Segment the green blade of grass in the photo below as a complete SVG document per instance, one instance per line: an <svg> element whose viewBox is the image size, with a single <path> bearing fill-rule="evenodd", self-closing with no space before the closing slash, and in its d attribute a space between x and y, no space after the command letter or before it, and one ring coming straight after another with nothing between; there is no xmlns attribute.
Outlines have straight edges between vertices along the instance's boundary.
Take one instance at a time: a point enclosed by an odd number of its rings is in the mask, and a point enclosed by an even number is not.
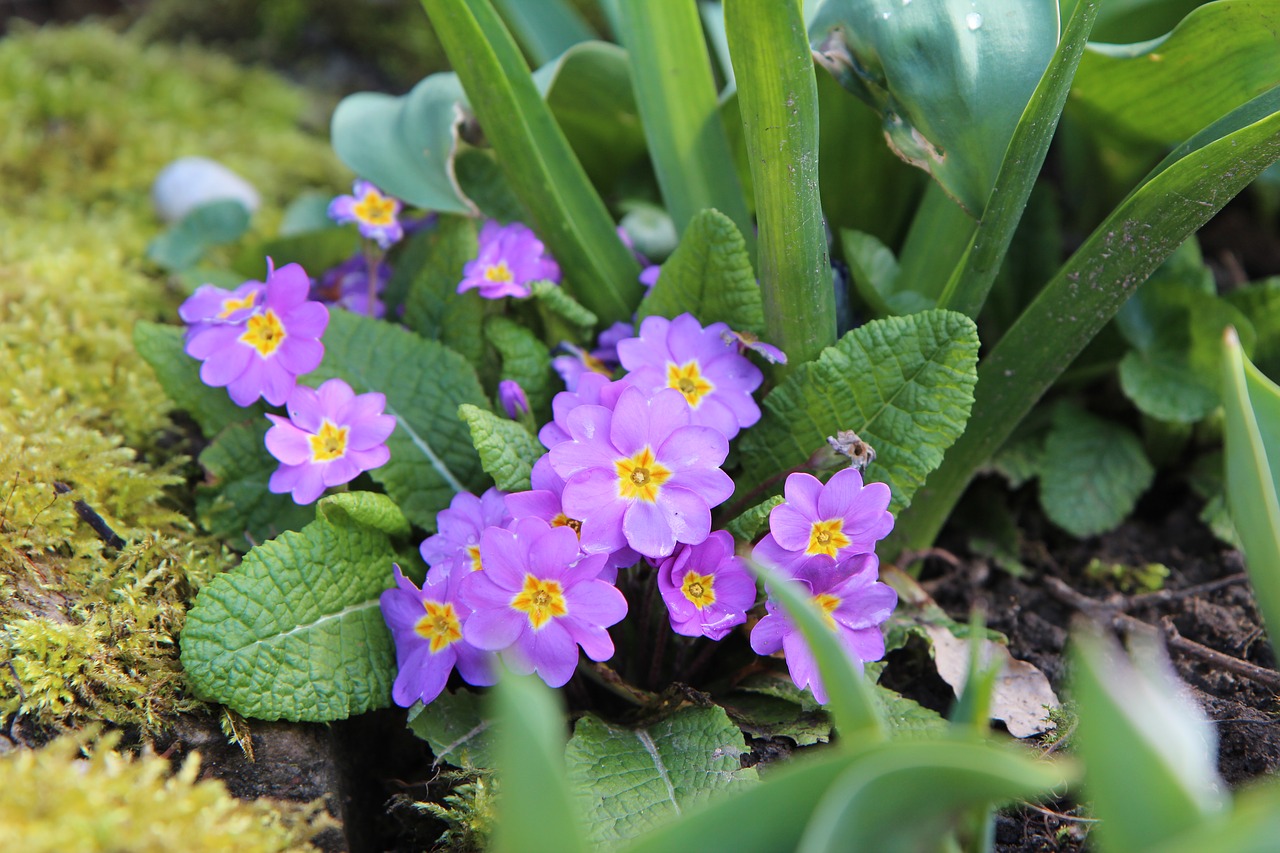
<svg viewBox="0 0 1280 853"><path fill-rule="evenodd" d="M565 0L494 0L504 19L515 32L519 41L524 47L534 65L541 66L557 57L575 44L596 38L590 28L573 6Z"/></svg>
<svg viewBox="0 0 1280 853"><path fill-rule="evenodd" d="M617 236L609 214L536 87L516 43L488 0L421 0L424 7L517 197L531 216L532 225L561 266L573 295L606 323L628 319L641 295L638 264Z"/></svg>

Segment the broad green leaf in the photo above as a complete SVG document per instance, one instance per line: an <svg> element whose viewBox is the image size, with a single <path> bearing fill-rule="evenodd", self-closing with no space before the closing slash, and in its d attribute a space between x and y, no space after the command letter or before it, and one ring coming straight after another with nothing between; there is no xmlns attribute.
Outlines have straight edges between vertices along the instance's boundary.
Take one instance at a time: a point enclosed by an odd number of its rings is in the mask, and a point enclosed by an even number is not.
<svg viewBox="0 0 1280 853"><path fill-rule="evenodd" d="M752 234L752 224L719 115L716 90L697 5L683 0L623 0L621 39L631 57L631 75L657 180L666 206L682 236L702 210L713 208L724 212L742 234Z"/></svg>
<svg viewBox="0 0 1280 853"><path fill-rule="evenodd" d="M1215 730L1184 690L1154 640L1139 634L1129 635L1136 658L1131 662L1114 642L1091 630L1075 635L1074 693L1079 709L1076 737L1085 768L1085 788L1100 823L1097 831L1100 850L1107 852L1163 849L1164 843L1223 811L1226 804L1223 785L1215 770Z"/></svg>
<svg viewBox="0 0 1280 853"><path fill-rule="evenodd" d="M541 96L514 41L487 0L421 0L433 26L467 92L467 96L515 191L532 217L531 224L559 263L573 294L607 323L628 318L641 294L636 261L615 234L612 219Z"/></svg>
<svg viewBox="0 0 1280 853"><path fill-rule="evenodd" d="M429 706L418 703L409 709L407 723L413 733L429 743L437 763L443 762L465 769L487 769L493 766L491 755L492 728L489 720L484 718L481 711L481 696L465 689L456 692L442 692Z"/></svg>
<svg viewBox="0 0 1280 853"><path fill-rule="evenodd" d="M566 773L563 759L565 747L563 714L556 693L532 676L518 676L505 671L490 695L490 714L496 725L493 750L500 793L496 808L494 836L491 849L497 853L526 853L532 849L560 853L587 853L589 844Z"/></svg>
<svg viewBox="0 0 1280 853"><path fill-rule="evenodd" d="M263 420L265 408L260 402L246 408L236 405L229 397L225 389L205 386L200 378L201 362L186 355L184 348L184 330L179 327L139 321L133 329L134 346L140 355L153 369L161 386L178 409L185 411L197 422L206 437L212 437L232 423Z"/></svg>
<svg viewBox="0 0 1280 853"><path fill-rule="evenodd" d="M1226 485L1227 502L1244 550L1248 573L1274 649L1280 649L1280 497L1277 492L1280 481L1280 388L1256 369L1243 354L1234 333L1229 331L1225 337L1224 386Z"/></svg>
<svg viewBox="0 0 1280 853"><path fill-rule="evenodd" d="M248 229L251 214L239 201L224 200L209 203L194 209L175 225L151 241L146 252L148 259L170 271L180 271L197 263L209 248L236 240Z"/></svg>
<svg viewBox="0 0 1280 853"><path fill-rule="evenodd" d="M947 720L935 711L920 705L919 703L881 685L876 685L875 690L891 739L927 739L936 738L951 729Z"/></svg>
<svg viewBox="0 0 1280 853"><path fill-rule="evenodd" d="M1087 118L1125 136L1157 143L1174 143L1280 83L1280 34L1273 25L1280 6L1275 0L1223 0L1195 8L1171 33L1142 43L1126 45L1091 44L1082 60L1071 94L1072 106Z"/></svg>
<svg viewBox="0 0 1280 853"><path fill-rule="evenodd" d="M892 251L873 235L859 231L845 230L840 233L845 262L849 267L854 287L867 305L878 316L913 313L930 309L933 305L933 301L918 292L908 289L899 291L900 267Z"/></svg>
<svg viewBox="0 0 1280 853"><path fill-rule="evenodd" d="M479 364L484 354L484 344L480 332L485 309L484 300L475 292L458 293L457 288L463 277L463 267L478 255L477 231L474 220L462 217L443 217L431 232L415 237L399 260L388 287L389 294L402 294L405 324L424 337L439 341L465 357L473 364Z"/></svg>
<svg viewBox="0 0 1280 853"><path fill-rule="evenodd" d="M463 145L453 160L455 177L463 192L485 218L494 219L504 224L525 219L524 208L512 189L492 150Z"/></svg>
<svg viewBox="0 0 1280 853"><path fill-rule="evenodd" d="M1119 364L1119 380L1125 395L1145 414L1162 421L1182 423L1193 423L1210 415L1218 407L1218 396L1214 389L1202 382L1185 364L1185 354L1160 350L1144 352L1134 350L1126 354Z"/></svg>
<svg viewBox="0 0 1280 853"><path fill-rule="evenodd" d="M350 226L331 226L320 229L258 242L244 248L238 254L235 266L246 278L260 280L265 271L265 258L271 257L277 269L289 263L299 263L313 279L318 279L329 269L357 255L360 250L360 238L355 228Z"/></svg>
<svg viewBox="0 0 1280 853"><path fill-rule="evenodd" d="M899 517L893 546L918 548L930 545L976 471L985 464L1062 372L1157 266L1236 194L1280 156L1280 92L1278 88L1240 108L1175 149L1088 238L983 360L976 392L974 414L963 435L907 513Z"/></svg>
<svg viewBox="0 0 1280 853"><path fill-rule="evenodd" d="M814 358L835 340L837 319L819 187L817 94L812 57L799 4L772 0L727 0L724 5L726 29L738 87L738 99L751 173L759 231L757 268L764 304L766 340L788 353L789 365L774 367L776 375L785 375Z"/></svg>
<svg viewBox="0 0 1280 853"><path fill-rule="evenodd" d="M593 38L593 34L574 6L564 0L495 0L496 5L531 59L536 64L543 64L560 55L576 44Z"/></svg>
<svg viewBox="0 0 1280 853"><path fill-rule="evenodd" d="M1095 41L1111 44L1128 44L1157 37L1170 32L1192 9L1204 4L1207 0L1107 0L1102 3L1094 33L1092 37ZM1077 0L1060 0L1064 15L1068 13Z"/></svg>
<svg viewBox="0 0 1280 853"><path fill-rule="evenodd" d="M370 472L413 522L428 530L435 530L435 514L448 506L455 492L480 490L486 480L467 427L456 415L458 406L467 402L485 409L489 406L472 368L463 357L434 341L425 340L394 325L345 312L334 311L325 335L325 357L318 369L304 378L305 382L316 387L328 378L341 377L358 393L381 392L387 397L386 413L397 417L397 426L387 442L391 456L389 463Z"/></svg>
<svg viewBox="0 0 1280 853"><path fill-rule="evenodd" d="M734 330L760 333L765 325L760 292L742 236L733 222L719 211L708 209L697 214L688 225L676 250L663 265L661 276L642 301L637 313L638 318L656 315L671 318L686 312L691 313L705 326L715 322L725 322Z"/></svg>
<svg viewBox="0 0 1280 853"><path fill-rule="evenodd" d="M1273 779L1243 791L1237 796L1230 813L1217 819L1205 821L1189 831L1161 843L1160 853L1197 853L1214 849L1229 850L1233 853L1271 853L1280 834L1280 784Z"/></svg>
<svg viewBox="0 0 1280 853"><path fill-rule="evenodd" d="M281 465L266 449L263 438L271 425L265 417L258 421L233 424L224 429L200 454L199 461L206 471L206 480L196 487L196 510L202 526L237 550L242 552L287 530L299 529L315 518L312 507L297 505L289 494L273 494L267 489L270 476Z"/></svg>
<svg viewBox="0 0 1280 853"><path fill-rule="evenodd" d="M544 315L569 327L575 335L581 338L589 338L598 322L597 316L579 303L564 288L547 281L541 281L532 283L532 296L544 311Z"/></svg>
<svg viewBox="0 0 1280 853"><path fill-rule="evenodd" d="M346 512L325 512L327 505L341 506L347 495L321 499L316 520L298 532L288 532L250 551L238 567L220 575L201 589L181 631L182 664L196 694L224 704L245 716L266 720L330 721L388 705L394 670L394 648L379 607L379 596L391 581L395 550L385 531L355 522ZM363 499L383 504L381 515L391 516L399 513L384 495Z"/></svg>
<svg viewBox="0 0 1280 853"><path fill-rule="evenodd" d="M291 237L327 229L333 226L333 222L328 215L328 208L334 196L330 193L317 190L306 190L293 199L284 210L278 230L278 237Z"/></svg>
<svg viewBox="0 0 1280 853"><path fill-rule="evenodd" d="M826 743L830 740L831 726L828 714L820 711L806 711L799 703L754 692L736 691L726 696L717 696L717 701L730 716L736 726L745 734L755 739L785 737L791 740L798 746L807 746L819 743Z"/></svg>
<svg viewBox="0 0 1280 853"><path fill-rule="evenodd" d="M1229 292L1223 298L1242 313L1253 327L1257 338L1251 359L1262 372L1269 376L1280 376L1280 277L1272 277Z"/></svg>
<svg viewBox="0 0 1280 853"><path fill-rule="evenodd" d="M549 406L551 398L557 389L553 388L553 373L551 367L551 358L547 348L528 328L505 317L492 317L484 326L485 337L499 353L502 361L501 378L518 382L528 397L532 412L541 412Z"/></svg>
<svg viewBox="0 0 1280 853"><path fill-rule="evenodd" d="M459 407L458 416L469 427L472 440L485 471L491 476L499 489L506 492L526 491L530 489L530 477L532 466L546 450L521 424L472 405L465 404Z"/></svg>
<svg viewBox="0 0 1280 853"><path fill-rule="evenodd" d="M806 462L814 451L826 445L826 437L851 428L877 451L877 458L868 472L869 478L886 481L894 494L890 509L896 512L910 503L913 495L965 427L973 397L978 340L972 321L956 312L932 311L874 321L849 333L816 360L799 368L764 400L762 421L741 437L745 482L759 483Z"/></svg>
<svg viewBox="0 0 1280 853"><path fill-rule="evenodd" d="M1077 537L1086 537L1108 531L1119 525L1132 510L1138 498L1151 484L1155 474L1138 438L1126 428L1114 422L1097 417L1073 406L1064 404L1055 409L1053 425L1045 441L1045 453L1040 472L1040 501L1050 520Z"/></svg>
<svg viewBox="0 0 1280 853"><path fill-rule="evenodd" d="M776 495L748 509L728 523L726 528L735 538L748 543L754 540L761 530L768 525L769 515L773 508L783 503L784 499L780 495Z"/></svg>
<svg viewBox="0 0 1280 853"><path fill-rule="evenodd" d="M354 524L379 531L393 537L407 537L411 532L410 523L398 506L384 494L358 491L338 493L317 503L317 517L335 525Z"/></svg>
<svg viewBox="0 0 1280 853"><path fill-rule="evenodd" d="M925 741L901 741L875 746L859 757L826 789L796 850L809 853L861 850L905 851L934 849L965 811L974 807L1040 797L1065 784L1068 777L1061 766L986 742L932 739Z"/></svg>
<svg viewBox="0 0 1280 853"><path fill-rule="evenodd" d="M818 59L845 86L882 113L886 138L902 158L928 172L968 211L977 216L984 208L1014 130L1059 41L1059 13L1057 0L944 0L940 2L903 4L900 0L827 0L809 28Z"/></svg>
<svg viewBox="0 0 1280 853"><path fill-rule="evenodd" d="M740 730L719 707L685 708L670 716L636 729L615 726L589 715L578 720L564 756L570 782L578 791L595 843L610 847L634 839L721 794L729 795L757 782L755 769L741 769L740 756L747 751Z"/></svg>

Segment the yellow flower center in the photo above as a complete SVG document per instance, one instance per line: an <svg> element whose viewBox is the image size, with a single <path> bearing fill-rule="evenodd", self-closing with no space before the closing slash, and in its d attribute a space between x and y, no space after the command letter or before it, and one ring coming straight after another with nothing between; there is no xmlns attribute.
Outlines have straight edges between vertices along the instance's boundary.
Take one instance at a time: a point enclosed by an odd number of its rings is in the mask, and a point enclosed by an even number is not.
<svg viewBox="0 0 1280 853"><path fill-rule="evenodd" d="M250 317L248 321L246 330L238 339L257 350L262 357L270 357L281 345L287 337L287 332L277 315L271 309L267 309L264 313Z"/></svg>
<svg viewBox="0 0 1280 853"><path fill-rule="evenodd" d="M811 532L808 545L804 553L809 556L821 553L834 558L840 549L849 545L851 540L842 533L843 519L837 518L814 522L811 527Z"/></svg>
<svg viewBox="0 0 1280 853"><path fill-rule="evenodd" d="M842 602L841 598L826 593L822 593L814 597L814 603L818 605L822 613L824 620L833 631L837 629L836 623L832 614Z"/></svg>
<svg viewBox="0 0 1280 853"><path fill-rule="evenodd" d="M221 319L227 318L237 311L247 308L253 307L256 301L257 292L252 292L240 299L230 298L225 299L222 304L222 311L217 315Z"/></svg>
<svg viewBox="0 0 1280 853"><path fill-rule="evenodd" d="M656 500L661 487L672 475L672 471L657 462L651 449L646 446L631 457L615 460L615 467L618 478L618 493L620 498L631 500L637 499L652 503Z"/></svg>
<svg viewBox="0 0 1280 853"><path fill-rule="evenodd" d="M560 583L554 580L540 579L530 574L526 574L522 591L511 600L510 607L526 614L533 629L538 630L553 618L561 617L567 614L568 610Z"/></svg>
<svg viewBox="0 0 1280 853"><path fill-rule="evenodd" d="M582 357L583 362L587 368L599 374L606 376L611 376L612 372L600 359L588 353L584 353Z"/></svg>
<svg viewBox="0 0 1280 853"><path fill-rule="evenodd" d="M395 221L396 202L374 191L368 191L361 200L352 207L352 213L362 222L368 225L378 227L390 225Z"/></svg>
<svg viewBox="0 0 1280 853"><path fill-rule="evenodd" d="M551 527L568 527L573 530L578 537L581 538L581 528L582 522L577 519L570 518L562 512L556 515L550 522Z"/></svg>
<svg viewBox="0 0 1280 853"><path fill-rule="evenodd" d="M322 424L319 433L309 437L313 462L325 462L342 458L346 454L349 427L338 427L326 418Z"/></svg>
<svg viewBox="0 0 1280 853"><path fill-rule="evenodd" d="M478 545L468 545L466 551L471 563L471 571L481 571L483 568L480 555L480 549Z"/></svg>
<svg viewBox="0 0 1280 853"><path fill-rule="evenodd" d="M484 273L484 278L488 281L496 283L508 283L512 282L514 277L512 272L504 260L495 265L486 266Z"/></svg>
<svg viewBox="0 0 1280 853"><path fill-rule="evenodd" d="M695 359L682 366L669 363L667 367L667 383L669 387L679 390L685 397L690 406L696 409L700 405L702 398L714 391L716 387L700 374L699 362Z"/></svg>
<svg viewBox="0 0 1280 853"><path fill-rule="evenodd" d="M423 604L427 614L418 620L414 629L418 635L429 641L431 653L437 653L462 638L461 625L452 604L426 601Z"/></svg>
<svg viewBox="0 0 1280 853"><path fill-rule="evenodd" d="M714 588L714 575L700 575L690 570L685 576L681 586L681 591L686 598L699 609L703 609L713 604L716 599Z"/></svg>

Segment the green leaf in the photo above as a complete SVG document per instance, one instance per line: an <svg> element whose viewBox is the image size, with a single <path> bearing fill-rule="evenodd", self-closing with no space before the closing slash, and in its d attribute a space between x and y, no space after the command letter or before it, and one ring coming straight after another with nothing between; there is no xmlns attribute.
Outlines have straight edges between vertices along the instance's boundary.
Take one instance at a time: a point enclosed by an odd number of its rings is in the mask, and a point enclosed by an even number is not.
<svg viewBox="0 0 1280 853"><path fill-rule="evenodd" d="M545 345L527 328L505 317L500 316L489 319L484 328L485 337L500 354L502 361L501 378L517 381L528 397L532 411L539 412L548 407L554 392L550 353Z"/></svg>
<svg viewBox="0 0 1280 853"><path fill-rule="evenodd" d="M723 211L742 234L752 234L752 224L731 155L728 139L719 117L716 90L697 5L692 3L655 3L650 0L623 0L621 39L631 57L631 73L650 154L665 205L683 236L701 211L712 208Z"/></svg>
<svg viewBox="0 0 1280 853"><path fill-rule="evenodd" d="M563 288L549 281L539 281L532 284L532 297L553 316L564 319L582 338L589 337L599 321L597 316L579 303Z"/></svg>
<svg viewBox="0 0 1280 853"><path fill-rule="evenodd" d="M925 740L934 739L949 731L950 727L946 719L936 712L896 692L877 684L874 689L879 700L891 739L916 739Z"/></svg>
<svg viewBox="0 0 1280 853"><path fill-rule="evenodd" d="M1055 411L1052 427L1045 442L1045 453L1040 476L1040 499L1045 512L1054 523L1081 539L1113 529L1131 512L1138 498L1152 483L1154 472L1138 438L1126 428L1069 405L1060 405Z"/></svg>
<svg viewBox="0 0 1280 853"><path fill-rule="evenodd" d="M484 217L497 220L504 224L525 219L524 207L515 195L492 150L475 148L463 145L455 157L454 162L455 177L464 194L477 206Z"/></svg>
<svg viewBox="0 0 1280 853"><path fill-rule="evenodd" d="M327 497L317 504L317 517L336 525L351 523L380 531L392 537L407 537L411 532L410 522L395 503L386 495L370 492L344 492Z"/></svg>
<svg viewBox="0 0 1280 853"><path fill-rule="evenodd" d="M729 0L724 4L726 29L738 87L738 98L752 178L759 231L757 267L764 304L766 339L789 355L789 363L773 370L780 377L813 359L835 340L837 319L819 187L817 94L812 55L798 3L771 0Z"/></svg>
<svg viewBox="0 0 1280 853"><path fill-rule="evenodd" d="M360 252L360 239L356 230L348 226L336 226L259 242L244 248L238 254L235 266L245 277L258 280L264 274L265 258L270 257L277 269L289 263L299 263L310 276L318 280L325 271L350 259Z"/></svg>
<svg viewBox="0 0 1280 853"><path fill-rule="evenodd" d="M869 475L887 482L893 492L892 512L908 505L927 474L940 464L944 452L962 432L972 404L978 346L977 332L971 320L955 312L932 311L870 322L848 334L815 361L802 366L764 400L762 420L741 437L745 482L759 483L806 462L814 451L826 445L826 437L851 428L878 452Z"/></svg>
<svg viewBox="0 0 1280 853"><path fill-rule="evenodd" d="M1149 353L1131 351L1124 356L1119 365L1119 379L1125 395L1145 414L1163 421L1182 423L1193 423L1207 417L1218 406L1218 398L1213 388L1205 385L1183 364L1179 364L1175 354L1160 351Z"/></svg>
<svg viewBox="0 0 1280 853"><path fill-rule="evenodd" d="M676 250L663 265L661 276L642 301L637 313L639 319L655 315L671 319L688 311L705 326L717 322L725 322L734 330L760 333L765 325L760 292L742 236L732 221L717 210L707 209L697 214L688 225Z"/></svg>
<svg viewBox="0 0 1280 853"><path fill-rule="evenodd" d="M1274 649L1280 649L1280 497L1277 486L1280 482L1280 387L1259 372L1245 357L1234 334L1229 331L1225 337L1224 386L1226 485L1227 502L1244 550L1247 570Z"/></svg>
<svg viewBox="0 0 1280 853"><path fill-rule="evenodd" d="M467 404L459 407L458 416L469 427L472 440L485 471L491 476L499 489L508 492L526 491L530 489L530 474L533 465L546 449L518 422L500 417L492 412Z"/></svg>
<svg viewBox="0 0 1280 853"><path fill-rule="evenodd" d="M445 762L464 769L486 769L492 767L492 731L490 723L481 713L481 698L478 694L465 690L454 692L443 691L429 706L417 702L408 712L408 728L429 744L437 762Z"/></svg>
<svg viewBox="0 0 1280 853"><path fill-rule="evenodd" d="M565 756L570 782L579 792L595 843L612 846L633 839L720 794L739 791L757 780L755 769L741 769L740 756L747 752L741 732L718 705L705 708L685 708L670 716L637 729L614 726L588 714L577 722Z"/></svg>
<svg viewBox="0 0 1280 853"><path fill-rule="evenodd" d="M179 327L139 321L133 329L134 346L140 355L154 370L162 388L178 409L185 411L197 422L206 437L213 437L230 424L242 422L263 420L265 408L261 403L245 408L236 405L229 397L225 389L206 386L200 379L201 362L186 355L184 348L184 330Z"/></svg>
<svg viewBox="0 0 1280 853"><path fill-rule="evenodd" d="M242 552L287 530L298 530L314 518L312 507L297 505L289 494L273 494L268 491L268 480L280 464L266 449L263 439L271 424L264 418L259 421L233 424L224 429L200 454L199 461L206 471L206 481L196 487L196 507L201 526Z"/></svg>
<svg viewBox="0 0 1280 853"><path fill-rule="evenodd" d="M898 290L897 284L901 277L899 264L892 251L872 234L845 229L841 234L842 248L855 289L871 310L879 316L915 313L933 308L933 301L922 294L910 289Z"/></svg>
<svg viewBox="0 0 1280 853"><path fill-rule="evenodd" d="M1129 636L1136 660L1130 662L1115 643L1094 630L1076 633L1073 689L1079 708L1076 740L1084 762L1086 790L1099 820L1098 845L1103 852L1163 849L1165 843L1224 810L1226 803L1223 784L1217 775L1213 745L1216 739L1212 726L1186 694L1154 640L1139 633Z"/></svg>
<svg viewBox="0 0 1280 853"><path fill-rule="evenodd" d="M1197 853L1216 848L1234 853L1269 853L1275 847L1275 839L1280 836L1280 785L1274 779L1241 792L1236 798L1230 813L1218 819L1205 821L1189 831L1162 843L1160 853Z"/></svg>
<svg viewBox="0 0 1280 853"><path fill-rule="evenodd" d="M717 697L720 704L730 716L736 726L749 736L756 739L782 737L790 739L798 746L808 746L819 743L826 743L830 740L831 726L828 714L820 711L807 711L796 702L752 692L736 691L726 697Z"/></svg>
<svg viewBox="0 0 1280 853"><path fill-rule="evenodd" d="M251 214L239 201L225 200L208 203L196 208L170 229L151 241L146 252L148 259L170 271L180 271L197 263L209 248L236 240L248 229Z"/></svg>
<svg viewBox="0 0 1280 853"><path fill-rule="evenodd" d="M744 542L750 542L754 540L761 530L768 522L769 515L773 508L784 502L783 496L774 496L748 509L730 522L726 528L735 538Z"/></svg>
<svg viewBox="0 0 1280 853"><path fill-rule="evenodd" d="M432 231L416 237L406 248L388 285L388 301L394 304L392 294L403 294L405 324L424 337L439 341L465 357L474 365L483 358L484 344L480 332L485 309L484 300L475 292L457 293L465 264L478 256L476 222L470 218L443 216Z"/></svg>
<svg viewBox="0 0 1280 853"><path fill-rule="evenodd" d="M607 324L630 316L641 293L636 262L617 236L609 214L539 93L518 48L487 0L422 0L433 26L467 92L467 96L515 191L531 214L533 227L560 264L571 292Z"/></svg>
<svg viewBox="0 0 1280 853"><path fill-rule="evenodd" d="M1253 327L1257 339L1251 358L1257 367L1267 376L1280 376L1280 277L1272 277L1229 292L1223 298L1242 313Z"/></svg>
<svg viewBox="0 0 1280 853"><path fill-rule="evenodd" d="M341 505L337 497L321 499L316 520L299 532L288 532L251 550L237 567L216 577L200 591L181 632L181 661L194 691L251 718L317 721L335 720L389 705L394 669L394 648L379 607L379 595L389 584L396 553L386 532L349 519L346 513L325 512L328 504ZM397 511L384 496L376 496L387 516Z"/></svg>
<svg viewBox="0 0 1280 853"><path fill-rule="evenodd" d="M318 369L303 379L307 384L317 386L328 378L341 377L358 393L379 392L387 395L386 413L397 417L397 426L387 442L391 455L389 463L370 472L414 524L434 531L436 512L447 507L456 492L481 490L486 480L472 444L470 430L456 415L459 406L467 402L485 409L489 406L473 370L464 358L436 342L425 340L394 325L345 312L334 311L325 335L325 357Z"/></svg>
<svg viewBox="0 0 1280 853"><path fill-rule="evenodd" d="M535 64L543 64L560 55L576 44L591 39L593 34L574 6L564 0L495 0L498 8Z"/></svg>
<svg viewBox="0 0 1280 853"><path fill-rule="evenodd" d="M1280 37L1274 25L1275 0L1227 0L1204 5L1192 11L1170 34L1132 45L1090 44L1080 67L1071 93L1072 105L1091 121L1104 124L1114 133L1157 143L1174 143L1280 83Z"/></svg>
<svg viewBox="0 0 1280 853"><path fill-rule="evenodd" d="M1015 129L1058 43L1059 13L1057 0L951 0L903 5L899 0L827 0L810 27L818 59L843 85L883 113L886 138L900 157L930 173L966 209L976 216L983 210Z"/></svg>

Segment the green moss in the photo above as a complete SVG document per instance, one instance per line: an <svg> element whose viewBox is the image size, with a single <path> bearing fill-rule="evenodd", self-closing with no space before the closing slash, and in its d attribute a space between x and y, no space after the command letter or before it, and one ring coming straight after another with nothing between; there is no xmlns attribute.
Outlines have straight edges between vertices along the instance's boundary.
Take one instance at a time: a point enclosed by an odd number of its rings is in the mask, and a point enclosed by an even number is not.
<svg viewBox="0 0 1280 853"><path fill-rule="evenodd" d="M349 180L324 141L298 128L307 104L298 92L264 72L239 69L225 59L191 48L148 47L96 25L64 29L20 30L0 42L0 259L0 723L17 711L49 726L90 718L157 729L165 716L196 704L184 691L174 644L189 598L203 581L229 564L231 556L197 531L178 507L191 464L166 446L175 438L166 397L130 343L136 319L173 319L180 290L141 262L146 244L161 227L150 210L149 187L157 171L176 157L196 153L220 160L253 181L265 200L254 226L265 234L288 199L310 186L335 191ZM129 546L111 549L76 513L77 500L93 509Z"/></svg>
<svg viewBox="0 0 1280 853"><path fill-rule="evenodd" d="M85 736L65 736L36 751L20 750L0 757L0 834L7 849L38 853L61 853L65 851L130 851L134 853L235 850L244 853L263 853L315 849L307 842L325 823L317 807L278 808L263 800L244 804L232 797L218 780L197 781L199 757L192 757L174 774L167 760L148 754L135 758L112 751L117 739L109 735L92 745ZM84 761L75 760L82 751L88 755Z"/></svg>

